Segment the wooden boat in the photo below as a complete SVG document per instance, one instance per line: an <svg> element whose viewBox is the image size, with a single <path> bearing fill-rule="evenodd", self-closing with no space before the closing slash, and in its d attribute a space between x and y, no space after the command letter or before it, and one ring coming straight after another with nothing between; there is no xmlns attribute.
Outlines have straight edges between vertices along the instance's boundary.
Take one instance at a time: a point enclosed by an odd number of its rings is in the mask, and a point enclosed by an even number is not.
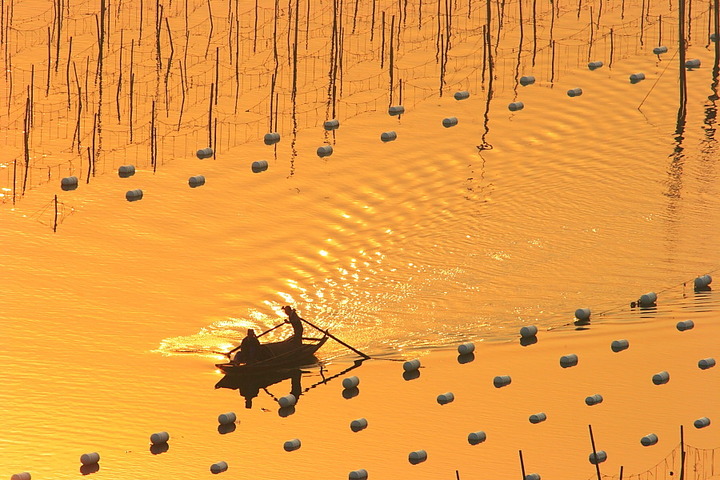
<svg viewBox="0 0 720 480"><path fill-rule="evenodd" d="M292 338L279 342L261 344L257 361L246 363L242 356L242 352L230 362L216 364L217 368L228 374L239 374L258 373L311 364L317 361L315 354L327 340L328 335L318 338L302 337L303 344L298 345Z"/></svg>

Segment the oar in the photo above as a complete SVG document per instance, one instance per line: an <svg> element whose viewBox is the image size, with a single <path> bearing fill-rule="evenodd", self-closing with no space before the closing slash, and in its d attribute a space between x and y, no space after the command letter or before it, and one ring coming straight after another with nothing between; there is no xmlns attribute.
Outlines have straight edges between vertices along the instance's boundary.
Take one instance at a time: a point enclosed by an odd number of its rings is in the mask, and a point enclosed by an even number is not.
<svg viewBox="0 0 720 480"><path fill-rule="evenodd" d="M358 354L366 359L370 359L371 357L339 339L327 331L322 329L310 322L302 318L299 318L304 322L323 333L354 352Z"/></svg>
<svg viewBox="0 0 720 480"><path fill-rule="evenodd" d="M272 331L286 324L282 323L264 332L259 335L257 335L257 339ZM223 354L229 357L230 355L241 348L240 346L237 346L230 351Z"/></svg>

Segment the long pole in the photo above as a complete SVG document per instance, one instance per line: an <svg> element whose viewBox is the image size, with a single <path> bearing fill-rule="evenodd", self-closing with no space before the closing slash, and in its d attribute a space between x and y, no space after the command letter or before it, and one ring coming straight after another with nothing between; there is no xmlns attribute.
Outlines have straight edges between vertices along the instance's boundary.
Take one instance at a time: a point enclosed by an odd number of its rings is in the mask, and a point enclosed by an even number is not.
<svg viewBox="0 0 720 480"><path fill-rule="evenodd" d="M593 455L595 459L595 464L597 475L597 480L601 480L601 476L597 454L591 425L588 425L591 442L593 453Z"/></svg>
<svg viewBox="0 0 720 480"><path fill-rule="evenodd" d="M364 353L344 342L328 332L327 330L324 330L310 322L302 318L299 318L304 322L316 329L325 334L347 348L360 355L366 359L370 359L370 356Z"/></svg>

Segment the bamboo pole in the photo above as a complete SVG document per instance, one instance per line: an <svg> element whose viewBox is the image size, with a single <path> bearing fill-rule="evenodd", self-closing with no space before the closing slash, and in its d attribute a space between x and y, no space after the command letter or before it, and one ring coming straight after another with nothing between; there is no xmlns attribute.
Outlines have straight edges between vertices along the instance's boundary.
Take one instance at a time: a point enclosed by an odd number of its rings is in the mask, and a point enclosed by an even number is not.
<svg viewBox="0 0 720 480"><path fill-rule="evenodd" d="M591 444L594 457L596 461L594 462L596 470L598 480L601 480L601 474L600 470L599 463L597 460L597 453L593 434L592 427L591 425L588 425L590 438L591 440Z"/></svg>

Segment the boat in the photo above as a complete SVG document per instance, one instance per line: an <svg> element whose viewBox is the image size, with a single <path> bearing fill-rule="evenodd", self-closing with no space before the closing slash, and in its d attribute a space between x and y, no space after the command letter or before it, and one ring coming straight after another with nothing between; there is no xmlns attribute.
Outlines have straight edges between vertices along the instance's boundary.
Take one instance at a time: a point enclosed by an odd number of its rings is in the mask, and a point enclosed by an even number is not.
<svg viewBox="0 0 720 480"><path fill-rule="evenodd" d="M329 337L325 334L322 338L302 337L302 342L299 346L291 337L283 341L261 344L258 354L258 360L251 362L245 362L241 352L230 362L214 364L225 374L246 374L250 373L257 374L270 371L313 364L317 362L315 354L324 344Z"/></svg>

